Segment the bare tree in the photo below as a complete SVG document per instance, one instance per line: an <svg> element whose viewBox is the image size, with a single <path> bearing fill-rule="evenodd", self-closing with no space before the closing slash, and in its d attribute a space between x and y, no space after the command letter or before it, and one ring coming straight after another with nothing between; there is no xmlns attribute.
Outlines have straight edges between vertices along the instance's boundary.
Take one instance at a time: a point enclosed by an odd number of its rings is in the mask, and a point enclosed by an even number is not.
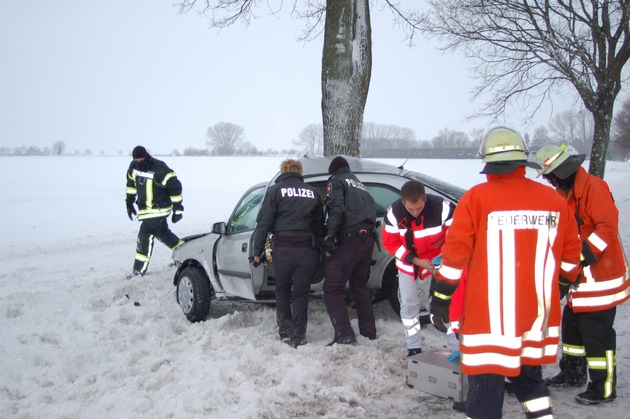
<svg viewBox="0 0 630 419"><path fill-rule="evenodd" d="M593 147L594 135L594 122L592 113L582 108L574 117L574 121L576 128L576 147L583 153L589 154Z"/></svg>
<svg viewBox="0 0 630 419"><path fill-rule="evenodd" d="M448 128L444 128L439 132L438 136L434 137L431 141L433 148L437 149L458 148L466 148L471 146L468 136L464 132L449 130Z"/></svg>
<svg viewBox="0 0 630 419"><path fill-rule="evenodd" d="M305 152L312 155L322 155L323 147L323 128L322 124L310 124L303 128L296 140L293 140L293 144Z"/></svg>
<svg viewBox="0 0 630 419"><path fill-rule="evenodd" d="M545 126L538 126L534 131L533 135L529 144L529 149L532 151L537 151L542 147L548 144L552 143L552 140L548 130Z"/></svg>
<svg viewBox="0 0 630 419"><path fill-rule="evenodd" d="M474 128L476 129L472 129L469 135L470 140L473 147L477 147L480 145L484 135L485 131L483 128Z"/></svg>
<svg viewBox="0 0 630 419"><path fill-rule="evenodd" d="M65 152L66 146L65 142L61 141L58 141L52 144L52 151L53 155L61 156Z"/></svg>
<svg viewBox="0 0 630 419"><path fill-rule="evenodd" d="M387 125L370 122L363 123L362 136L362 148L366 150L401 149L409 149L418 147L416 139L415 133L412 129L391 124Z"/></svg>
<svg viewBox="0 0 630 419"><path fill-rule="evenodd" d="M477 115L500 116L509 104L521 98L526 109L533 105L535 111L549 98L556 88L566 85L572 85L587 110L592 113L594 122L594 137L589 172L603 178L615 100L621 88L625 65L630 57L630 0L585 0L577 1L555 0L526 1L520 0L431 0L432 11L424 15L422 26L425 33L442 37L446 42L445 50L459 48L477 64L472 68L480 82L473 96L478 97L483 93L491 93L491 99Z"/></svg>
<svg viewBox="0 0 630 419"><path fill-rule="evenodd" d="M309 24L302 39L312 39L319 34L318 29L324 21L324 42L321 79L322 97L321 101L324 145L324 155L343 154L360 156L361 136L364 110L369 88L372 60L369 0L307 0L303 6L304 10L299 10L298 0L288 2L294 16L308 20ZM259 0L199 0L204 5L201 12L211 16L211 27L225 28L241 20L246 24L256 17L253 10L259 4ZM285 5L283 0L264 2L271 14L275 14ZM180 10L185 13L195 7L197 0L181 0Z"/></svg>
<svg viewBox="0 0 630 419"><path fill-rule="evenodd" d="M234 155L238 147L243 143L244 137L244 130L241 126L227 122L220 122L209 128L208 127L207 134L208 139L207 144L214 154L221 155Z"/></svg>
<svg viewBox="0 0 630 419"><path fill-rule="evenodd" d="M614 118L613 125L613 142L617 152L622 158L627 159L630 155L630 99L623 102L621 109Z"/></svg>

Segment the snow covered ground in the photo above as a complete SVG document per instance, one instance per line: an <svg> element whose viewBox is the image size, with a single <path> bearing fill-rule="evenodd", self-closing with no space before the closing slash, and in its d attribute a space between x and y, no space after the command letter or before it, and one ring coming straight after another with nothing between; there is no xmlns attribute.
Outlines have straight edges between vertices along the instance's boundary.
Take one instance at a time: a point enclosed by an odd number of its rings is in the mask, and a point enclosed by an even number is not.
<svg viewBox="0 0 630 419"><path fill-rule="evenodd" d="M358 346L325 346L333 334L322 300L311 300L306 346L293 349L277 340L273 307L241 302L214 302L207 322L189 324L175 302L170 251L158 243L147 276L129 281L124 278L132 267L138 223L128 220L124 203L125 173L129 157L0 157L0 169L5 203L0 220L2 262L0 274L0 416L20 418L213 418L349 417L402 418L413 417L452 418L465 416L452 410L450 402L405 386L406 353L400 322L386 302L376 304L378 340L367 341L360 337ZM179 236L208 231L213 222L225 220L246 188L275 174L282 158L208 158L168 157L163 159L177 172L184 185L184 219L172 228ZM630 303L617 310L618 400L601 407L583 407L572 401L576 391L552 390L554 408L557 418L627 418L630 401ZM484 181L479 160L409 160L405 166L465 187ZM606 175L621 213L620 230L626 249L630 248L630 163L608 162ZM445 338L430 326L424 329L425 348L444 348ZM506 397L504 417L524 417L515 397ZM556 364L544 368L545 377L557 373ZM403 159L384 160L400 166Z"/></svg>

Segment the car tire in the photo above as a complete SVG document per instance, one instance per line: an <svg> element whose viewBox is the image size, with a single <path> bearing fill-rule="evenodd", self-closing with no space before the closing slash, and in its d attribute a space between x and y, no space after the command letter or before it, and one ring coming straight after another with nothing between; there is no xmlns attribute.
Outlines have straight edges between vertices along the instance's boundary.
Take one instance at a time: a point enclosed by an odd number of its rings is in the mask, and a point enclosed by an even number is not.
<svg viewBox="0 0 630 419"><path fill-rule="evenodd" d="M401 304L400 293L398 282L398 272L394 264L389 265L385 274L388 275L387 296L393 310L400 316L400 308ZM430 278L428 278L423 281L418 280L419 284L418 291L421 303L419 318L420 324L423 325L431 324L429 307L430 303L430 293L429 295ZM392 276L390 269L393 265L395 272Z"/></svg>
<svg viewBox="0 0 630 419"><path fill-rule="evenodd" d="M203 270L193 267L187 267L181 271L178 276L176 294L177 301L186 317L191 323L202 321L207 317L209 311L211 300L211 287L207 276Z"/></svg>

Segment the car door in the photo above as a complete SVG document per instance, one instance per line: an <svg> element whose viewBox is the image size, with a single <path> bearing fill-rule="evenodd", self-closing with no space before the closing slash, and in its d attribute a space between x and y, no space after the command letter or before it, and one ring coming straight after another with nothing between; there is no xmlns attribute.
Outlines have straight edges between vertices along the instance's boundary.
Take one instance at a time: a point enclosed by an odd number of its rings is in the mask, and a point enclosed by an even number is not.
<svg viewBox="0 0 630 419"><path fill-rule="evenodd" d="M263 265L254 268L248 259L251 254L252 236L256 225L256 221L268 184L259 184L248 190L240 200L227 223L226 232L217 242L216 255L217 270L220 282L226 292L231 295L254 300L256 295L264 282L266 273Z"/></svg>

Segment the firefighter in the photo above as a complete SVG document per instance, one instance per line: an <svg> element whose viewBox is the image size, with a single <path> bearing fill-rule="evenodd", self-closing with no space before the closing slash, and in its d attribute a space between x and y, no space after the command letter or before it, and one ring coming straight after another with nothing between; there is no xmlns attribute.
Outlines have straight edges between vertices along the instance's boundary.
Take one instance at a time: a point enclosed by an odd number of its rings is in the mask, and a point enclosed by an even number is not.
<svg viewBox="0 0 630 419"><path fill-rule="evenodd" d="M384 221L384 228L381 233L383 247L395 257L398 274L400 301L400 314L404 330L408 357L422 352L421 324L419 319L421 299L418 290L418 281L430 281L435 267L433 261L440 256L447 229L451 222L455 206L441 197L426 193L424 186L420 181L410 180L403 185L400 191L400 198L390 206ZM456 339L454 334L447 335L455 341L451 346L457 351Z"/></svg>
<svg viewBox="0 0 630 419"><path fill-rule="evenodd" d="M347 160L340 155L331 160L328 170L329 175L326 200L327 220L326 226L327 234L323 246L328 256L325 266L325 277L323 287L325 304L334 329L334 339L327 345L356 343L356 339L350 320L344 294L347 282L352 297L356 305L359 330L361 335L371 340L376 339L376 327L370 291L367 286L375 241L376 204L366 187L350 170Z"/></svg>
<svg viewBox="0 0 630 419"><path fill-rule="evenodd" d="M581 260L582 274L578 287L570 290L563 313L562 326L562 357L559 363L560 373L546 381L550 386L582 387L587 381L587 367L590 380L585 391L576 396L576 401L581 404L592 405L613 401L616 396L616 333L613 327L616 313L616 307L630 298L630 283L627 263L618 230L619 213L607 183L603 180L590 174L581 166L586 156L578 153L571 147L548 145L541 148L535 155L543 167L539 172L569 204L573 216L577 223L578 233L582 246Z"/></svg>
<svg viewBox="0 0 630 419"><path fill-rule="evenodd" d="M528 151L521 136L511 128L499 126L491 129L484 135L479 152L485 165L482 171L487 177L487 182L474 186L463 195L455 210L442 252L442 264L435 273L436 282L430 306L431 320L437 329L446 333L449 328L449 304L463 271L467 267L467 280L464 295L464 310L459 331L462 371L468 376L469 388L466 403L466 415L471 418L501 418L506 377L511 384L514 392L528 418L549 417L552 413L550 394L542 377L542 365L556 362L561 316L560 297L576 279L579 265L580 245L573 216L566 201L544 185L526 178L525 166L540 168L528 159Z"/></svg>
<svg viewBox="0 0 630 419"><path fill-rule="evenodd" d="M172 213L172 220L174 224L183 218L182 191L182 186L175 173L163 162L151 156L143 146L138 146L133 149L132 155L133 159L127 171L126 192L126 204L128 217L133 221L133 216L137 214L137 219L142 222L138 235L136 253L132 273L126 277L129 279L138 275L145 275L149 264L153 248L154 238L158 239L172 250L184 243L169 229L167 218ZM137 212L134 206L135 201L138 207Z"/></svg>
<svg viewBox="0 0 630 419"><path fill-rule="evenodd" d="M304 182L302 163L298 160L288 159L281 162L280 175L267 191L257 218L256 228L253 234L253 266L260 264L268 234L273 233L273 246L272 259L275 267L276 279L276 316L280 338L291 346L296 347L306 344L306 337L310 283L318 262L318 244L324 233L324 214L322 198L314 187Z"/></svg>

